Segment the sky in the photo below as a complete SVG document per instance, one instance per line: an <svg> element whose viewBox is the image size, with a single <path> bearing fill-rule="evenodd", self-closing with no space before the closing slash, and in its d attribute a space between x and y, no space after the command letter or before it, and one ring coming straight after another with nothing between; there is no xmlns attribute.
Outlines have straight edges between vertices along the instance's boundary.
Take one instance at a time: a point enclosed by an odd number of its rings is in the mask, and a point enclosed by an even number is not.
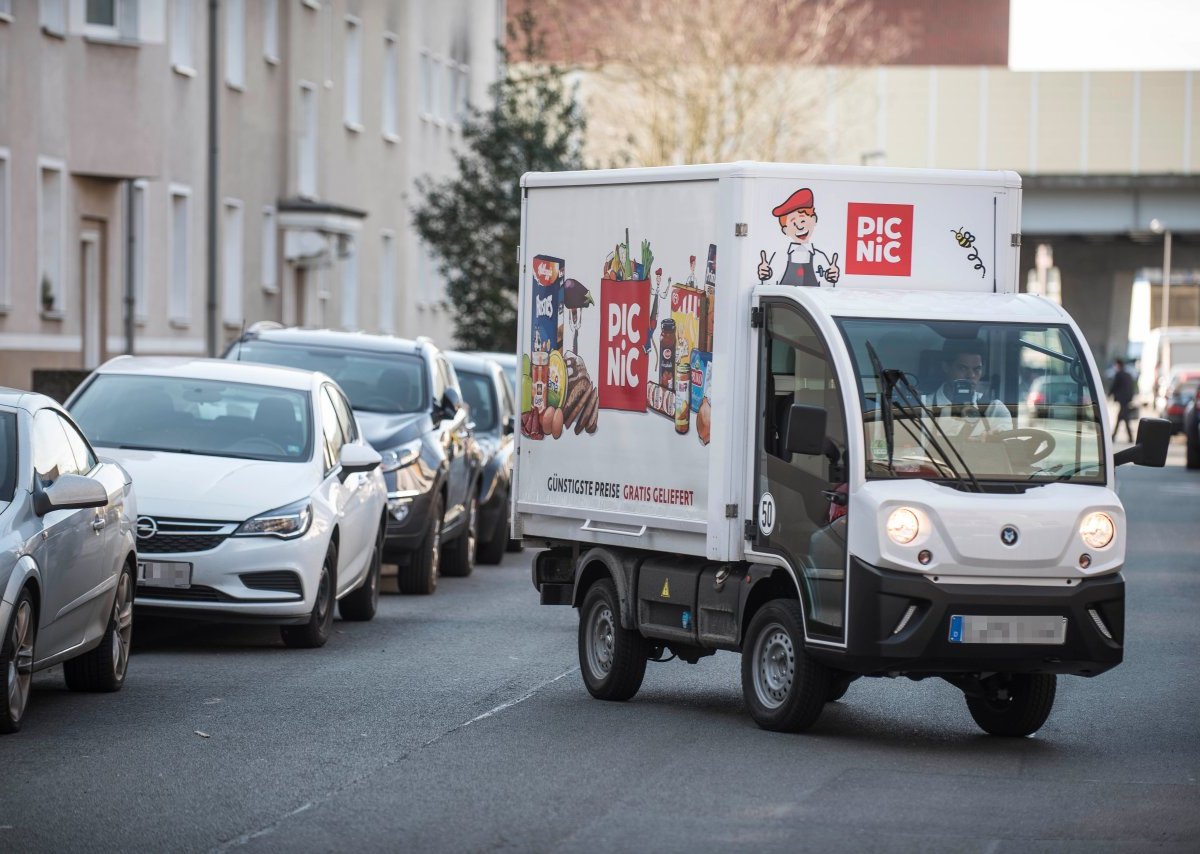
<svg viewBox="0 0 1200 854"><path fill-rule="evenodd" d="M1010 0L1010 69L1022 71L1045 70L1200 70L1200 0Z"/></svg>

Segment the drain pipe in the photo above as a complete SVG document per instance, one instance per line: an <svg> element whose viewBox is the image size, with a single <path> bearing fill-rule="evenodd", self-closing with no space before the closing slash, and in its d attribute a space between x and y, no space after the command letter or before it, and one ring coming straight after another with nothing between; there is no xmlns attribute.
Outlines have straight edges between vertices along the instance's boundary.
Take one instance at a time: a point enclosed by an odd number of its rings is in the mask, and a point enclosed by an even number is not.
<svg viewBox="0 0 1200 854"><path fill-rule="evenodd" d="M217 210L219 137L218 116L218 71L219 67L218 44L219 0L208 0L208 166L206 206L207 210L206 283L206 347L209 358L217 355Z"/></svg>
<svg viewBox="0 0 1200 854"><path fill-rule="evenodd" d="M126 191L125 231L127 236L125 264L124 303L124 335L125 339L124 354L129 355L134 354L135 322L135 273L134 266L136 255L136 242L138 238L134 231L135 217L135 196L134 179L127 179L125 183Z"/></svg>

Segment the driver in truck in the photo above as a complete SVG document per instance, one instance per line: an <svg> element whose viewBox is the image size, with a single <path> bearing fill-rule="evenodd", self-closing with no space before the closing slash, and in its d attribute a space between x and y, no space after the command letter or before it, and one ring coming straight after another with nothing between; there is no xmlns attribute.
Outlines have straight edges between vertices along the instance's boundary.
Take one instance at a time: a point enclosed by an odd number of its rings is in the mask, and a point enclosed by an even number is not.
<svg viewBox="0 0 1200 854"><path fill-rule="evenodd" d="M933 392L924 396L923 402L937 415L941 427L948 436L963 439L981 439L988 434L1013 430L1011 414L1001 400L992 398L984 407L984 394L979 384L985 370L984 359L985 348L982 342L975 340L950 340L946 341L942 351L943 383Z"/></svg>

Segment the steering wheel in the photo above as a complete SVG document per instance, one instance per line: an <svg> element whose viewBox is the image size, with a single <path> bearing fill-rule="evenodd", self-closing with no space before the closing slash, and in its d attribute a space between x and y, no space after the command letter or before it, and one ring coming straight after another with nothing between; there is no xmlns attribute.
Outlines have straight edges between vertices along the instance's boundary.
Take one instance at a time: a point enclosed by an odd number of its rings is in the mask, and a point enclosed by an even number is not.
<svg viewBox="0 0 1200 854"><path fill-rule="evenodd" d="M1056 439L1050 432L1035 428L1018 428L999 431L988 435L989 440L1004 442L1006 450L1014 448L1019 449L1024 458L1020 462L1030 464L1040 461L1052 453L1056 445Z"/></svg>
<svg viewBox="0 0 1200 854"><path fill-rule="evenodd" d="M280 445L271 439L264 437L246 437L235 442L230 448L230 450L238 450L252 453L262 451L283 456L287 456L287 451Z"/></svg>

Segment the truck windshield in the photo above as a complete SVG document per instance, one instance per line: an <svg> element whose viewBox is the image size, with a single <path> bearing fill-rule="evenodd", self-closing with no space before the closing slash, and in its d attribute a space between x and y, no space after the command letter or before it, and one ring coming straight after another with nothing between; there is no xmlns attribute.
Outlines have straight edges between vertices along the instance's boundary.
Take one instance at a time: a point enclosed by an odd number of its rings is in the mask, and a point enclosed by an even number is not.
<svg viewBox="0 0 1200 854"><path fill-rule="evenodd" d="M967 489L995 489L1022 483L1030 485L1058 481L1099 484L1105 482L1104 452L1099 401L1087 364L1069 327L1050 325L878 319L841 319L839 325L851 353L863 412L867 478L921 478L952 483Z"/></svg>

